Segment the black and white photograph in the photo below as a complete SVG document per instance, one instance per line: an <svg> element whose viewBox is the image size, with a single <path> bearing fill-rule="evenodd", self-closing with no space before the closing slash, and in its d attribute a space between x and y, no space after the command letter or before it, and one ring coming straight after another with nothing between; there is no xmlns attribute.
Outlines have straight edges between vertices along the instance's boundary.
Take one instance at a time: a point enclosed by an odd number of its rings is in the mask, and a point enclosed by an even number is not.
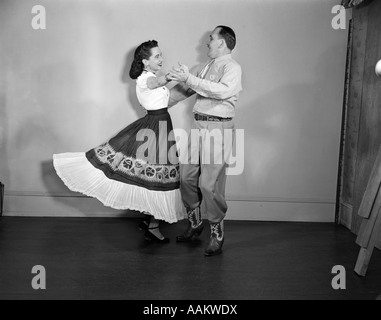
<svg viewBox="0 0 381 320"><path fill-rule="evenodd" d="M246 319L250 301L281 300L381 300L381 0L0 0L0 300L120 300L128 302L129 314L141 319L204 316L230 316Z"/></svg>

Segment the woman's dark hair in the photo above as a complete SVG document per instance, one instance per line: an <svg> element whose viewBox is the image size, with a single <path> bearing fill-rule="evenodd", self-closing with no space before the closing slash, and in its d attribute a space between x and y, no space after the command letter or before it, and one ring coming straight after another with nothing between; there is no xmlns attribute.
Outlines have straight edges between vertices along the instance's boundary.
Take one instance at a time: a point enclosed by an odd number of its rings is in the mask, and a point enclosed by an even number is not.
<svg viewBox="0 0 381 320"><path fill-rule="evenodd" d="M151 55L151 49L157 47L158 47L158 42L154 40L149 40L139 45L135 51L134 56L134 61L132 62L129 74L132 79L137 79L142 73L144 69L143 59L149 59Z"/></svg>
<svg viewBox="0 0 381 320"><path fill-rule="evenodd" d="M219 36L224 39L229 49L232 50L235 48L236 44L236 36L233 30L229 27L221 25L220 25L215 28L219 28Z"/></svg>

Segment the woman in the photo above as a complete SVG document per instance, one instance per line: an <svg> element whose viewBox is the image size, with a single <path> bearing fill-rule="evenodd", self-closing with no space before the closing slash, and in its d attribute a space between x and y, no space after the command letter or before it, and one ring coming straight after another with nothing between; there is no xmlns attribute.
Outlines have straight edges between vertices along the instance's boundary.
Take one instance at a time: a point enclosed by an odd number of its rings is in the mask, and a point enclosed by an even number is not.
<svg viewBox="0 0 381 320"><path fill-rule="evenodd" d="M58 175L70 189L98 199L105 205L117 209L129 209L143 212L149 219L143 221L140 225L145 231L145 239L167 244L170 240L162 235L159 228L159 220L163 220L169 223L173 223L185 217L179 187L179 167L175 141L171 119L167 109L169 97L169 90L164 86L170 81L168 74L157 78L156 73L162 68L163 60L162 54L157 41L153 40L142 43L136 50L130 71L130 77L136 81L136 91L139 102L147 111L147 115L131 124L121 131L117 135L101 145L85 153L67 153L54 155L54 166Z"/></svg>

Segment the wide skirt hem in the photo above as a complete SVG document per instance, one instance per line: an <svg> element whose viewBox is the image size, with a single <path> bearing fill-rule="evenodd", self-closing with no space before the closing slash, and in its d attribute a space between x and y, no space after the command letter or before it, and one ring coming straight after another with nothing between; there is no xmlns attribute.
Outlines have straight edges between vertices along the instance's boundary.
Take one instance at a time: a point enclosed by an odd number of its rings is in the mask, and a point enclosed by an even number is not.
<svg viewBox="0 0 381 320"><path fill-rule="evenodd" d="M186 216L179 189L168 191L156 191L110 179L100 170L96 168L88 161L84 152L77 153L66 153L53 155L53 165L58 175L64 183L70 190L81 193L87 196L95 198L102 202L105 206L120 210L132 210L152 215L156 219L165 221L169 223L174 223L185 218Z"/></svg>

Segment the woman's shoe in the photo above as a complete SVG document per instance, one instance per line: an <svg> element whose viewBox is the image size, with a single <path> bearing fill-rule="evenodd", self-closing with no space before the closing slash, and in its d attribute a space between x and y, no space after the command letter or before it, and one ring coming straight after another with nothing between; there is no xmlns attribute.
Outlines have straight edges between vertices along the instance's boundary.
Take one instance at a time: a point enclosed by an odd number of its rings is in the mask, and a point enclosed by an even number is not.
<svg viewBox="0 0 381 320"><path fill-rule="evenodd" d="M144 218L139 224L139 229L144 231L148 231L150 222L150 219L152 218L148 217L146 218Z"/></svg>
<svg viewBox="0 0 381 320"><path fill-rule="evenodd" d="M156 235L149 231L150 230L154 229L158 229L160 227L155 227L153 228L147 228L147 231L145 233L145 239L148 241L153 241L159 243L165 244L170 242L170 240L169 239L164 237L163 239L158 238Z"/></svg>
<svg viewBox="0 0 381 320"><path fill-rule="evenodd" d="M148 231L149 224L144 220L140 222L139 227L140 230Z"/></svg>

